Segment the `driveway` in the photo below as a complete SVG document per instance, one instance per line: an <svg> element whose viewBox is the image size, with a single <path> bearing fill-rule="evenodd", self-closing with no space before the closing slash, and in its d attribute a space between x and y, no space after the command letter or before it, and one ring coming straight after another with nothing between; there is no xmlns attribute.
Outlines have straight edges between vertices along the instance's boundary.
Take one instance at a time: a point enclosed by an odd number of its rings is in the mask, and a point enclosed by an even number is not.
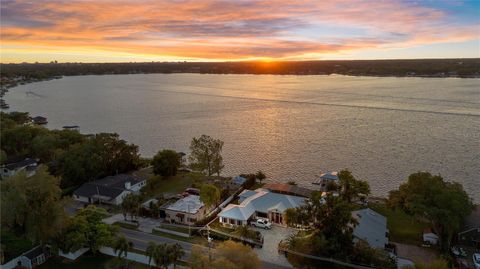
<svg viewBox="0 0 480 269"><path fill-rule="evenodd" d="M263 248L255 248L260 260L268 262L272 264L278 265L284 268L292 268L285 256L278 253L278 245L281 240L288 238L291 234L296 233L294 229L276 226L272 226L272 229L268 230L263 229L259 228L252 228L252 229L260 232L264 236L264 241Z"/></svg>

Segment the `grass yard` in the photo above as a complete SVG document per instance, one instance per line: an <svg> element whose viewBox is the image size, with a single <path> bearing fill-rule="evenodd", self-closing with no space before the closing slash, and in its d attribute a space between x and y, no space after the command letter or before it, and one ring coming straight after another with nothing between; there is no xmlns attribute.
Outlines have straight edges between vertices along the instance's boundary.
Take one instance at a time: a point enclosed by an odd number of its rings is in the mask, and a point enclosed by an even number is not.
<svg viewBox="0 0 480 269"><path fill-rule="evenodd" d="M83 256L75 261L71 261L57 257L49 259L46 263L41 265L35 268L42 269L106 269L112 267L108 265L117 264L121 262L118 258L105 255L99 254L95 256ZM130 261L130 269L146 269L150 268L149 266L134 262Z"/></svg>
<svg viewBox="0 0 480 269"><path fill-rule="evenodd" d="M146 187L142 191L142 192L146 198L160 197L164 194L178 194L183 192L187 188L192 187L199 188L201 184L209 182L212 183L216 179L224 179L216 176L205 176L204 174L197 172L180 172L175 176L165 178L153 174L153 168L149 167L135 172L133 174L138 176L143 177L148 179Z"/></svg>
<svg viewBox="0 0 480 269"><path fill-rule="evenodd" d="M134 230L138 230L138 226L133 224L126 223L120 222L116 222L112 224L115 226L118 226L124 228Z"/></svg>
<svg viewBox="0 0 480 269"><path fill-rule="evenodd" d="M170 230L181 233L188 234L192 232L194 230L187 227L180 227L172 225L164 224L159 224L160 228Z"/></svg>
<svg viewBox="0 0 480 269"><path fill-rule="evenodd" d="M394 210L387 208L385 204L381 203L370 203L370 208L387 217L387 224L389 231L391 241L402 243L418 245L423 243L422 240L422 234L424 229L430 226L430 223L419 222L415 220L412 216L408 215L404 212L399 209Z"/></svg>
<svg viewBox="0 0 480 269"><path fill-rule="evenodd" d="M199 245L208 246L208 242L206 238L196 235L189 238L178 236L172 234L161 232L162 231L153 230L153 234L158 235L164 237L173 239Z"/></svg>

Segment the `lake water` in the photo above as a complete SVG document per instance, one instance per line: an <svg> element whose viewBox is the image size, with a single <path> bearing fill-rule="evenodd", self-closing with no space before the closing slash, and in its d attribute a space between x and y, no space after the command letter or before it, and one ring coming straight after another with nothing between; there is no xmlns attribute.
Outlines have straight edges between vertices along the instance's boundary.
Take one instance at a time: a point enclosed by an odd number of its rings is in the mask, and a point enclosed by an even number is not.
<svg viewBox="0 0 480 269"><path fill-rule="evenodd" d="M187 152L191 137L207 134L224 141L225 175L263 170L272 181L294 181L307 187L320 172L348 168L359 178L369 180L374 195L385 196L389 190L396 188L413 172L426 170L450 180L460 181L476 202L480 201L480 79L426 78L389 78L334 76L217 75L186 74L141 74L131 75L79 76L24 85L11 89L5 97L12 110L25 111L48 117L49 128L60 128L65 125L79 125L82 133L117 132L122 138L139 145L142 155L150 157L160 149L169 148Z"/></svg>

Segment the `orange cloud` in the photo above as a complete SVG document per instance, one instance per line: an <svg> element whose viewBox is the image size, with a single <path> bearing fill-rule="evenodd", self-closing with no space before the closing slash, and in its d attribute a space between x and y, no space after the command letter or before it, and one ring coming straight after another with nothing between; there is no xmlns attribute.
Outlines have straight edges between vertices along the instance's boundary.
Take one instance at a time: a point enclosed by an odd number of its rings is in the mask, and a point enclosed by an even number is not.
<svg viewBox="0 0 480 269"><path fill-rule="evenodd" d="M352 0L330 1L300 1L280 0L258 1L218 1L214 0L196 1L71 1L50 0L46 1L1 1L2 22L1 33L3 55L12 52L51 50L61 52L80 50L86 53L90 50L118 53L140 54L144 55L204 59L301 58L307 55L318 55L373 48L398 48L440 42L464 41L478 39L478 28L468 23L458 23L451 15L444 11L407 2L391 1L358 1Z"/></svg>

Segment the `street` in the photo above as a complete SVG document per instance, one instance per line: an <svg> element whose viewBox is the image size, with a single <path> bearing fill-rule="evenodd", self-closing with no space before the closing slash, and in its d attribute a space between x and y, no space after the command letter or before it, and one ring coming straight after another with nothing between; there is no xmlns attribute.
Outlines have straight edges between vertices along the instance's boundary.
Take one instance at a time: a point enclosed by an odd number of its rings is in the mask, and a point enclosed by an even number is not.
<svg viewBox="0 0 480 269"><path fill-rule="evenodd" d="M138 231L123 228L119 228L119 233L125 235L126 238L134 244L134 248L140 250L145 251L148 245L148 242L153 242L157 244L165 243L172 244L177 243L181 245L185 252L183 260L188 260L190 255L193 244L187 242L176 240ZM272 263L265 261L261 261L261 269L284 269L291 268L291 265L284 266ZM206 247L203 248L207 251Z"/></svg>

